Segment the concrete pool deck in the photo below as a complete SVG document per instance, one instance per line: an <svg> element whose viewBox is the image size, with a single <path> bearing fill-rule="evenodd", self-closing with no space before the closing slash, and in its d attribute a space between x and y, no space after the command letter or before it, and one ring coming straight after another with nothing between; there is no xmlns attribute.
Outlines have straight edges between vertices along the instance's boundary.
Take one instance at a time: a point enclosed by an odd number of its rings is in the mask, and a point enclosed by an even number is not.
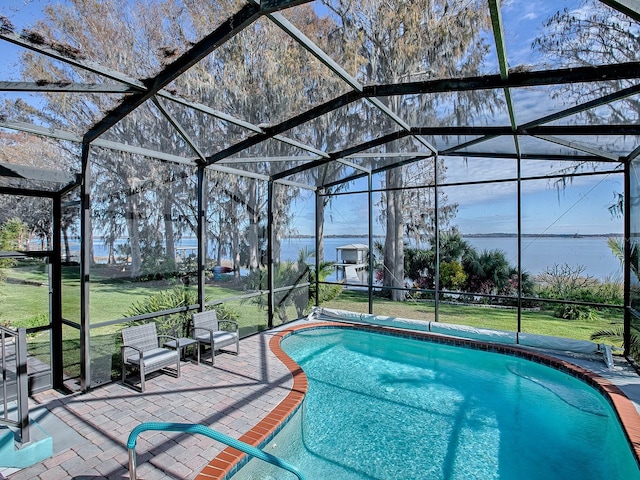
<svg viewBox="0 0 640 480"><path fill-rule="evenodd" d="M272 418L285 418L301 399L306 389L306 378L298 373L293 362L283 363L269 346L270 341L277 345L281 332L269 331L241 340L240 356L223 353L216 356L215 367L184 363L180 379L161 373L150 379L143 394L116 382L93 389L86 393L66 396L52 390L38 394L31 399L32 407L44 408L74 434L67 438L56 439L63 431L50 432L54 438L54 456L31 467L18 471L0 468L0 474L13 480L92 479L129 479L127 441L131 429L143 422L170 422L203 424L232 437L256 440L275 428ZM211 479L223 474L222 465L233 461L226 453L218 457L226 447L206 437L180 433L144 432L139 436L136 449L138 461L138 477L146 480L165 479ZM621 359L616 359L616 367L610 371L602 361L594 361L583 357L558 354L554 356L592 371L619 387L634 403L636 410L640 413L640 376ZM309 325L306 320L286 326Z"/></svg>

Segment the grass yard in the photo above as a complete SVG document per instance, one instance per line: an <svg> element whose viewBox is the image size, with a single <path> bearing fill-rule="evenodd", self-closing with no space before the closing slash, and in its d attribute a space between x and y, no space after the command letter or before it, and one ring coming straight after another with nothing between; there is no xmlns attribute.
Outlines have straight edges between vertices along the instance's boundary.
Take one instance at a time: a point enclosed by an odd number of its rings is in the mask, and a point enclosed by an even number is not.
<svg viewBox="0 0 640 480"><path fill-rule="evenodd" d="M539 311L522 311L521 332L585 340L590 340L590 335L597 330L606 329L623 323L623 311L598 312L599 319L566 320L555 317L550 309ZM457 305L443 303L439 304L439 321L446 323L465 325L476 327L510 331L517 331L517 313L515 309L507 309L470 305ZM419 319L430 321L435 320L435 309L433 304L419 301L396 302L383 298L374 298L373 312L378 315ZM326 307L364 313L368 313L368 298L365 292L345 290L339 297L322 305Z"/></svg>
<svg viewBox="0 0 640 480"><path fill-rule="evenodd" d="M0 324L29 328L48 324L49 298L48 279L44 263L33 261L19 263L17 267L3 269L5 282L0 282ZM91 269L90 300L90 317L92 325L124 317L130 306L162 290L168 290L179 284L175 281L132 282L129 278L116 276L117 270L101 266ZM92 375L105 382L113 374L117 376L119 369L120 330L127 324L123 323L91 329L91 341ZM267 322L266 312L250 299L245 301L234 300L225 304L237 314L241 335L245 336L266 328ZM62 291L64 319L80 323L80 279L78 267L64 267ZM80 333L78 329L64 325L63 330L63 361L66 374L72 378L80 375ZM50 356L50 336L48 332L29 336L29 353L48 363ZM245 292L228 283L219 285L207 285L204 290L209 302L240 295Z"/></svg>
<svg viewBox="0 0 640 480"><path fill-rule="evenodd" d="M48 323L49 300L48 281L43 262L22 262L18 267L3 270L5 282L0 282L0 324L29 327L39 326ZM91 270L90 299L90 316L92 324L123 318L130 306L162 290L172 289L177 284L175 280L133 282L128 278L120 276L118 270L105 266L99 266ZM593 332L622 324L623 311L599 312L596 320L565 320L556 318L551 310L538 311L523 311L521 328L523 332L586 340ZM517 314L515 309L490 308L485 306L439 304L439 322L510 331L517 331ZM126 323L91 329L92 378L100 384L119 374L120 331ZM421 301L394 302L385 298L375 297L373 309L375 314L431 321L435 319L435 304ZM267 328L267 317L265 309L260 307L254 299L228 301L223 304L237 316L242 337ZM64 267L63 272L63 317L78 323L80 318L80 280L78 267ZM79 329L63 326L63 359L66 374L72 377L80 376L80 352ZM344 290L339 296L322 305L331 308L368 313L368 297L364 291ZM206 285L205 290L208 302L235 297L246 292L229 282ZM49 362L49 332L30 337L29 349L31 354ZM295 319L297 315L293 306L288 306L287 319Z"/></svg>
<svg viewBox="0 0 640 480"><path fill-rule="evenodd" d="M29 326L30 319L49 312L48 280L42 264L32 262L15 268L5 269L6 280L0 284L0 322L14 325ZM166 290L181 284L174 280L163 281L133 282L127 277L117 277L112 275L114 269L96 267L91 270L90 299L90 318L92 324L123 318L132 304L156 293L161 290ZM77 267L63 267L63 317L69 320L78 322L80 315L80 275ZM258 319L266 316L252 301L240 302L232 302L240 317L240 323L246 325L261 323ZM205 291L208 301L220 300L246 293L230 284L220 285L206 285ZM195 291L196 286L189 287Z"/></svg>

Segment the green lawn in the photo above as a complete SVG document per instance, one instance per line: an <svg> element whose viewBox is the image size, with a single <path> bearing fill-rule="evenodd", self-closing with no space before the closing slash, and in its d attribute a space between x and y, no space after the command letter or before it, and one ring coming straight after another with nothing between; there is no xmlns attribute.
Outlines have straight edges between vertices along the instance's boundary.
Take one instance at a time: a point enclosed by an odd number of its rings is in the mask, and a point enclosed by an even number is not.
<svg viewBox="0 0 640 480"><path fill-rule="evenodd" d="M0 282L0 324L29 327L39 326L48 321L49 303L48 278L42 263L31 261L20 263L17 267L3 269L5 282ZM142 282L133 282L128 278L117 275L117 270L99 266L91 270L90 299L90 323L95 324L124 317L127 311L132 304L165 289L170 289L178 284L175 280ZM104 377L119 373L119 332L126 324L117 324L91 330L92 376ZM267 322L266 312L251 300L232 300L227 305L237 313L241 334L244 336L266 328ZM64 267L63 272L63 318L76 322L80 321L80 278L78 267ZM63 326L63 361L67 375L74 377L79 375L80 368L79 359L80 349L79 330L68 326ZM205 292L208 302L241 295L245 292L228 282L220 285L206 285ZM49 333L34 335L29 340L29 352L45 361L49 362Z"/></svg>
<svg viewBox="0 0 640 480"><path fill-rule="evenodd" d="M113 275L114 269L97 267L91 270L90 297L90 323L95 324L124 317L127 311L132 304L161 290L170 289L179 284L177 280L134 282L127 277L117 277ZM0 284L0 322L12 324L25 322L38 315L47 314L49 309L48 280L42 264L33 263L14 268L4 269L6 280ZM64 267L63 272L63 318L78 322L80 317L80 280L78 267ZM240 317L240 323L246 325L255 324L257 318L265 318L264 314L251 300L244 303L236 301L233 303ZM243 294L242 289L234 288L232 283L220 285L207 285L204 290L209 302Z"/></svg>
<svg viewBox="0 0 640 480"><path fill-rule="evenodd" d="M593 320L567 320L556 318L551 310L522 311L521 332L585 340L590 340L590 335L595 331L612 327L623 323L623 314L621 309L613 312L598 312L599 319ZM494 308L483 306L447 304L443 302L439 306L439 321L446 323L466 325L476 327L512 331L517 331L517 313L515 309ZM397 317L420 319L431 321L435 320L435 309L433 303L429 303L417 301L395 302L382 298L374 298L373 314ZM366 293L346 290L337 298L324 304L324 307L367 313L368 309L368 300Z"/></svg>
<svg viewBox="0 0 640 480"><path fill-rule="evenodd" d="M31 327L48 319L48 280L42 264L31 262L3 271L5 279L0 285L0 323ZM99 267L91 270L90 301L91 324L122 318L131 304L164 289L169 289L176 285L175 281L132 282L129 278L118 276L117 270ZM622 311L600 312L597 320L565 320L554 317L552 311L523 311L521 328L523 332L586 340L596 331L621 324L623 320ZM517 330L517 310L441 303L439 307L439 322L511 331ZM91 329L92 374L105 380L111 375L117 375L119 366L119 333L124 324ZM397 302L375 297L374 314L434 321L435 317L434 303L415 301ZM238 317L242 337L266 328L266 311L250 299L225 302L225 306L232 309ZM77 267L65 267L63 271L63 318L78 322L80 315L80 281ZM63 330L65 371L71 376L79 375L79 330L65 326ZM322 305L331 308L368 313L368 299L365 292L345 290L335 299ZM207 285L205 290L209 302L241 295L243 291L228 282L223 284ZM29 347L32 354L48 360L49 338L48 332L31 338ZM288 320L295 319L297 315L293 307L287 307Z"/></svg>

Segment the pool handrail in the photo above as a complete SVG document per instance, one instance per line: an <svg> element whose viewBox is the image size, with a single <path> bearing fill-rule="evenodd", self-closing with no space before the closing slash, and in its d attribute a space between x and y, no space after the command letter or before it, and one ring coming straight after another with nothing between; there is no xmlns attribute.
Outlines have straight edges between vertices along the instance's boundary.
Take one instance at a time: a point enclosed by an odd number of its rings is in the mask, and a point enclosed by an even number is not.
<svg viewBox="0 0 640 480"><path fill-rule="evenodd" d="M249 455L269 463L292 473L300 480L306 480L303 474L295 467L273 455L267 453L260 449L228 436L203 425L197 424L191 424L160 422L144 422L135 427L130 434L127 443L127 447L129 451L129 471L131 480L136 480L136 455L135 450L137 437L141 433L148 430L159 431L172 431L197 434L201 434L245 453Z"/></svg>

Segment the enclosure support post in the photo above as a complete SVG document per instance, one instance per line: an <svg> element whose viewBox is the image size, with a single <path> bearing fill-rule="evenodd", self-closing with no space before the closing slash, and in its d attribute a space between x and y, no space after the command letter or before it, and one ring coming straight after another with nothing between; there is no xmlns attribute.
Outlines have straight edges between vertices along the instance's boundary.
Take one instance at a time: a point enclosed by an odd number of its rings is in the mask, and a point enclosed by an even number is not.
<svg viewBox="0 0 640 480"><path fill-rule="evenodd" d="M274 327L274 312L275 306L274 283L273 244L273 236L274 232L273 225L273 204L274 182L269 179L268 184L267 220L267 271L268 293L268 328L270 329Z"/></svg>
<svg viewBox="0 0 640 480"><path fill-rule="evenodd" d="M207 243L206 238L206 194L206 178L204 166L199 165L197 172L197 238L198 245L197 258L198 297L199 311L205 311L205 281L206 247Z"/></svg>
<svg viewBox="0 0 640 480"><path fill-rule="evenodd" d="M53 198L53 254L49 257L50 275L50 311L51 333L51 364L53 388L60 390L63 388L63 357L62 353L63 349L62 322L62 283L61 278L62 274L61 263L61 234L62 198L60 194Z"/></svg>
<svg viewBox="0 0 640 480"><path fill-rule="evenodd" d="M28 390L28 384L27 347L26 328L19 328L15 346L16 350L16 388L18 389L17 396L17 407L20 442L25 444L30 442L30 430ZM5 412L8 410L5 408Z"/></svg>
<svg viewBox="0 0 640 480"><path fill-rule="evenodd" d="M625 357L630 355L631 332L631 284L631 272L632 252L631 235L636 232L631 232L632 195L631 194L631 162L634 160L628 160L624 165L624 206L623 210L624 218L624 303L625 306L624 313L623 341L624 353Z"/></svg>
<svg viewBox="0 0 640 480"><path fill-rule="evenodd" d="M320 202L324 202L324 198L322 194L324 194L326 190L318 188L315 192L315 201L316 199L315 208L315 296L314 301L316 306L319 306L319 280L320 264L324 259L319 258L320 246L320 242L323 241L323 228L324 222L319 216L323 210L320 206Z"/></svg>
<svg viewBox="0 0 640 480"><path fill-rule="evenodd" d="M521 332L522 310L522 229L522 191L521 168L521 157L519 153L519 146L516 142L516 147L518 147L517 166L517 268L518 280L517 303L517 318L516 343L519 343L519 335Z"/></svg>
<svg viewBox="0 0 640 480"><path fill-rule="evenodd" d="M82 174L81 191L80 261L81 290L80 295L80 382L82 391L87 391L90 385L90 324L89 303L91 247L90 243L92 238L91 231L90 178L90 168L89 159L90 143L82 142Z"/></svg>
<svg viewBox="0 0 640 480"><path fill-rule="evenodd" d="M368 247L369 251L368 266L368 313L373 315L373 268L374 264L373 259L373 215L372 186L373 180L371 172L368 172Z"/></svg>
<svg viewBox="0 0 640 480"><path fill-rule="evenodd" d="M439 283L440 257L440 243L439 220L439 203L438 199L439 195L439 180L438 176L439 172L438 166L439 158L437 154L434 157L434 223L435 249L435 279L434 283L435 291L434 318L437 323L439 320L439 293L440 287Z"/></svg>

